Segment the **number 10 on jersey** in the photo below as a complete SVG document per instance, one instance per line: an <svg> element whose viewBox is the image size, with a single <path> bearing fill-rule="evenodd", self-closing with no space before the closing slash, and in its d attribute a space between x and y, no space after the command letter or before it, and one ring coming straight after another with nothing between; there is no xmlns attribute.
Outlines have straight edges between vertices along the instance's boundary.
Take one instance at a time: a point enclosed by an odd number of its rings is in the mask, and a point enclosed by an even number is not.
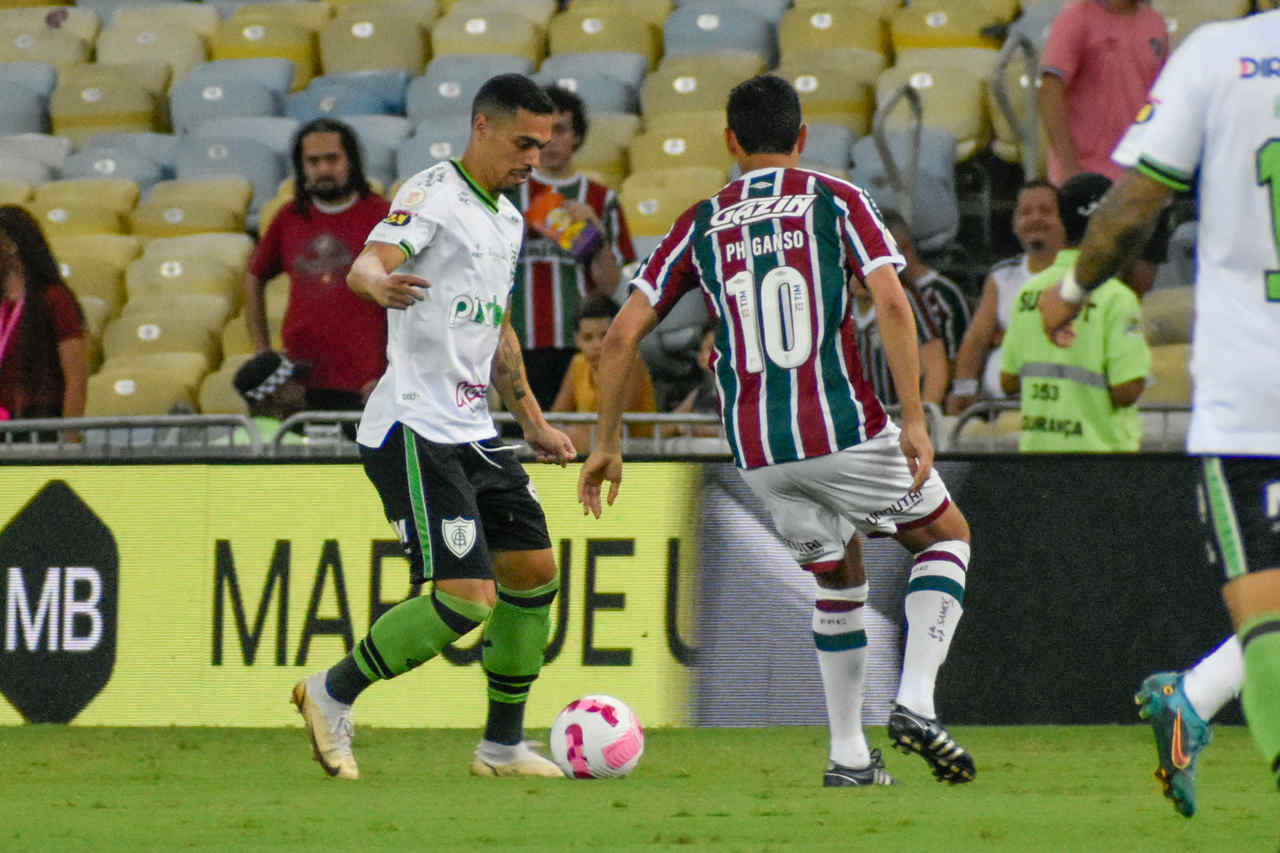
<svg viewBox="0 0 1280 853"><path fill-rule="evenodd" d="M768 271L758 283L753 273L745 270L734 275L724 285L725 292L735 306L744 341L744 351L740 366L750 373L763 372L765 356L781 369L792 369L805 363L812 354L814 336L810 314L810 289L803 275L795 267L781 266Z"/></svg>

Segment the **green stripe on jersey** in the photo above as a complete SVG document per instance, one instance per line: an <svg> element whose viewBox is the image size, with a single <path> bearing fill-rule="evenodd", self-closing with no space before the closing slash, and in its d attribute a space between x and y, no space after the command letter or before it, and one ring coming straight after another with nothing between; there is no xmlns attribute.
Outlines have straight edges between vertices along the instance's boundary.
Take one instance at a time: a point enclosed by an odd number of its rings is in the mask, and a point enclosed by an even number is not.
<svg viewBox="0 0 1280 853"><path fill-rule="evenodd" d="M825 323L832 333L829 338L824 339L820 363L824 397L827 401L835 427L837 448L845 448L860 442L862 421L851 390L851 379L842 372L839 357L842 347L839 327L848 305L844 270L838 262L839 250L833 250L837 255L828 262L820 264L821 285L820 289ZM812 209L813 235L830 235L836 242L840 240L841 212L834 202L834 195L828 185L816 180L814 184L818 199ZM845 369L851 374L857 368L850 363ZM836 389L836 393L827 393L827 389ZM820 262L827 259L819 254ZM821 245L814 249L820 252Z"/></svg>
<svg viewBox="0 0 1280 853"><path fill-rule="evenodd" d="M1224 569L1228 580L1246 574L1248 570L1242 538L1230 491L1223 472L1221 460L1216 457L1206 457L1201 461L1206 488L1210 520L1225 563Z"/></svg>
<svg viewBox="0 0 1280 853"><path fill-rule="evenodd" d="M756 285L751 289L756 298L757 333L760 338L763 373L765 431L764 440L769 458L776 462L796 460L799 456L795 427L795 407L792 400L793 372L779 366L770 355L769 335L781 333L776 323L765 321L764 302L767 297L762 291L761 284L772 270L782 266L776 252L751 256L751 271ZM771 218L748 226L747 233L748 247L757 238L773 237L781 221ZM775 194L773 181L756 185L747 193L751 197L767 197ZM779 318L787 318L789 301L776 291L771 295L781 303L772 307Z"/></svg>

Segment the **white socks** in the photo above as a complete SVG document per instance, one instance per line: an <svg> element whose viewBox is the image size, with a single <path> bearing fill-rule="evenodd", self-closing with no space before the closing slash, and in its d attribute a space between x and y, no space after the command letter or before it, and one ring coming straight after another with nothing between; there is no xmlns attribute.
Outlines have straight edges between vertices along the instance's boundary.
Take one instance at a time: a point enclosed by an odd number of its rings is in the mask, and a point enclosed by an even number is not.
<svg viewBox="0 0 1280 853"><path fill-rule="evenodd" d="M861 718L866 671L867 649L863 610L868 594L866 583L856 587L840 589L819 588L813 612L813 634L825 693L831 740L829 757L834 762L850 768L862 768L870 763L870 754L863 730Z"/></svg>
<svg viewBox="0 0 1280 853"><path fill-rule="evenodd" d="M907 623L907 634L903 666L896 702L924 717L935 718L934 691L937 673L946 658L952 638L961 616L966 572L970 554L970 544L957 540L945 540L933 544L917 555L911 572L904 604Z"/></svg>
<svg viewBox="0 0 1280 853"><path fill-rule="evenodd" d="M1244 682L1244 661L1242 647L1237 636L1233 633L1228 639L1184 674L1183 690L1196 713L1207 723L1222 707L1239 693Z"/></svg>

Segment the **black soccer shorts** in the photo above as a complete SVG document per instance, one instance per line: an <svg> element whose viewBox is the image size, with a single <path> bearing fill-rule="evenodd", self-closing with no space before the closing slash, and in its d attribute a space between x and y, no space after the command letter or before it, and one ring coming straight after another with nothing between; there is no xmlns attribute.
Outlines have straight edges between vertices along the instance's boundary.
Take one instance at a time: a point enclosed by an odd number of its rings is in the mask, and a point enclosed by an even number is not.
<svg viewBox="0 0 1280 853"><path fill-rule="evenodd" d="M426 440L401 424L393 426L380 448L359 447L366 474L379 492L386 516L398 535L410 563L411 582L463 578L494 578L491 551L538 550L551 547L545 516L523 465L515 458L514 447L504 445L499 438L461 444L442 444Z"/></svg>
<svg viewBox="0 0 1280 853"><path fill-rule="evenodd" d="M1211 543L1229 579L1254 571L1280 567L1280 458L1254 457L1204 457L1201 468L1200 501L1202 512L1211 530Z"/></svg>

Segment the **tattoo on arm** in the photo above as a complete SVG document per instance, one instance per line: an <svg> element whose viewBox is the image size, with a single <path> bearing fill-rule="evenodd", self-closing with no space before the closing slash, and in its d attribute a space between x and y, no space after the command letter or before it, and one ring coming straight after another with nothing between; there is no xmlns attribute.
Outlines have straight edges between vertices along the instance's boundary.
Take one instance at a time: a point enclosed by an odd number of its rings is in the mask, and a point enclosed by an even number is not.
<svg viewBox="0 0 1280 853"><path fill-rule="evenodd" d="M1143 249L1154 228L1157 215L1168 201L1171 193L1168 188L1143 176L1130 173L1114 186L1103 198L1090 217L1076 269L1076 278L1081 287L1090 291L1125 270Z"/></svg>
<svg viewBox="0 0 1280 853"><path fill-rule="evenodd" d="M504 326L497 354L494 363L494 379L500 393L510 401L519 401L524 399L528 393L524 370L522 354L518 341L508 327Z"/></svg>

